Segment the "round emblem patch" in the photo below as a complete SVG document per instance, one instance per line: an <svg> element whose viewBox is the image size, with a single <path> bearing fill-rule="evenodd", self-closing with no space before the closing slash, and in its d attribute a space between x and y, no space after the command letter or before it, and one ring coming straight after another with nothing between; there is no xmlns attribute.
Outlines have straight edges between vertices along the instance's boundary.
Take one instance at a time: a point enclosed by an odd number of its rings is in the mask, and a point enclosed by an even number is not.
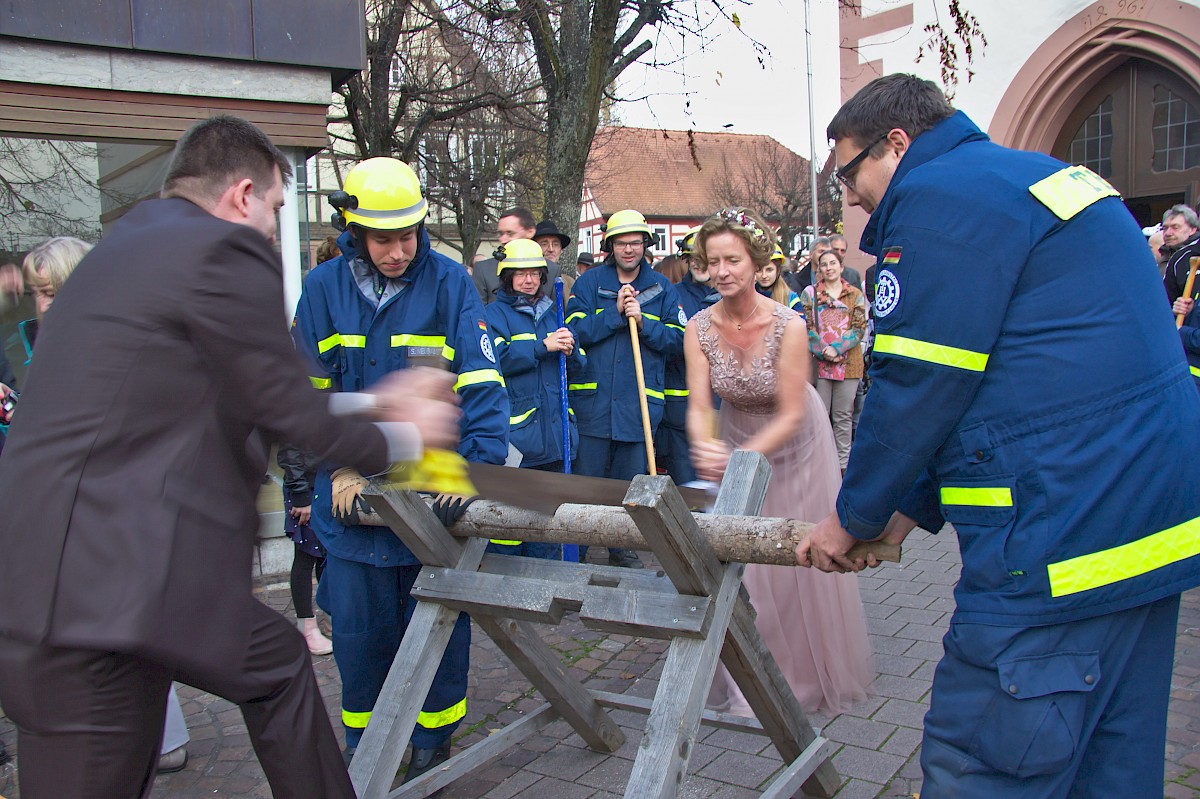
<svg viewBox="0 0 1200 799"><path fill-rule="evenodd" d="M683 309L679 308L678 317L680 325L685 326L687 325L687 317Z"/></svg>
<svg viewBox="0 0 1200 799"><path fill-rule="evenodd" d="M886 317L895 309L901 299L901 290L899 281L895 274L889 270L882 270L879 274L876 288L875 301L875 312L877 317Z"/></svg>
<svg viewBox="0 0 1200 799"><path fill-rule="evenodd" d="M494 364L497 363L492 344L487 333L485 333L481 336L480 343L480 347L483 354L488 360Z"/></svg>

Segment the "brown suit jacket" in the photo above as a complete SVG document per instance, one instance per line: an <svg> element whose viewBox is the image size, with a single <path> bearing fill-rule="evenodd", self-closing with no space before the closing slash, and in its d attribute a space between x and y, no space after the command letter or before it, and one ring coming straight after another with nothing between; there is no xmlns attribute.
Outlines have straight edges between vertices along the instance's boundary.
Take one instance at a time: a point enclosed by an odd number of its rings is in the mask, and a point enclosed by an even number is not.
<svg viewBox="0 0 1200 799"><path fill-rule="evenodd" d="M147 201L131 210L77 268L48 312L0 466L0 634L49 645L134 653L167 663L228 663L248 642L252 557L258 523L255 500L266 466L266 438L291 441L320 456L373 473L386 467L386 439L374 425L329 416L326 397L312 389L286 330L280 259L256 230L219 220L185 199Z"/></svg>

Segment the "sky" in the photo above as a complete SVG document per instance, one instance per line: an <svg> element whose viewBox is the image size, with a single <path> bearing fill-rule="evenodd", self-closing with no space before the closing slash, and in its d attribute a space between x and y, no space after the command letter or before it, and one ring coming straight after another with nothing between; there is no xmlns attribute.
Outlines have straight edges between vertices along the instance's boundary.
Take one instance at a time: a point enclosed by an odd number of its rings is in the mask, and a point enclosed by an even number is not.
<svg viewBox="0 0 1200 799"><path fill-rule="evenodd" d="M618 113L621 123L629 126L769 135L807 159L810 151L804 6L802 0L755 0L750 4L733 5L741 21L742 36L727 22L719 22L711 28L719 33L702 47L688 42L684 59L674 67L654 70L637 63L626 70L621 79L620 94L627 98L647 98L620 104ZM818 165L823 164L829 148L822 131L840 105L837 0L811 0L813 76ZM659 60L669 60L682 49L677 38L658 35L652 37ZM747 36L759 41L768 49L762 61Z"/></svg>

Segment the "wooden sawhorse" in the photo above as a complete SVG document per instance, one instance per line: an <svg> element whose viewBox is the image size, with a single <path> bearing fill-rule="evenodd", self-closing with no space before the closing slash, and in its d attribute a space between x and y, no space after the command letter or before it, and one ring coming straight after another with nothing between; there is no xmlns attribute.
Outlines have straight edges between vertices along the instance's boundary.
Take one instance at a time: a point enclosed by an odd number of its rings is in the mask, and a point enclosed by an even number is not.
<svg viewBox="0 0 1200 799"><path fill-rule="evenodd" d="M350 774L359 799L409 799L424 797L499 756L556 719L564 718L593 750L611 754L624 744L625 734L608 716L605 705L648 714L644 735L624 796L638 799L675 797L683 783L701 722L768 735L785 763L761 797L783 799L803 788L811 795L831 798L841 781L829 760L832 746L816 734L754 625L755 612L741 583L744 563L720 563L668 476L635 477L623 504L664 569L661 573L484 554L487 538L457 539L440 523L419 495L374 484L367 496L373 508L425 565L412 591L419 602L351 765ZM413 781L391 789L416 721L460 610L468 613L548 701L543 706ZM576 610L583 625L596 630L671 640L654 701L589 690L567 672L556 653L543 642L531 622L558 623L566 610ZM765 458L758 453L735 451L713 509L718 516L752 516L760 511L771 472ZM735 680L759 721L703 710L719 657Z"/></svg>

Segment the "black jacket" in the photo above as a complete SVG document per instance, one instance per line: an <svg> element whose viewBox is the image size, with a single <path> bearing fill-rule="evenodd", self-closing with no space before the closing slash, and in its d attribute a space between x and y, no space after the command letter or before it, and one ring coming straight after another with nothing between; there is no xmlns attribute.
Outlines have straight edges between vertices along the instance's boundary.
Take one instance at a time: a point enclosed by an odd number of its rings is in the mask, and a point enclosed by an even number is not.
<svg viewBox="0 0 1200 799"><path fill-rule="evenodd" d="M1189 258L1200 256L1200 231L1191 237L1171 255L1164 273L1163 283L1167 294L1169 303L1173 304L1175 300L1182 296L1190 267ZM1200 280L1193 287L1192 295L1195 300L1200 293Z"/></svg>

